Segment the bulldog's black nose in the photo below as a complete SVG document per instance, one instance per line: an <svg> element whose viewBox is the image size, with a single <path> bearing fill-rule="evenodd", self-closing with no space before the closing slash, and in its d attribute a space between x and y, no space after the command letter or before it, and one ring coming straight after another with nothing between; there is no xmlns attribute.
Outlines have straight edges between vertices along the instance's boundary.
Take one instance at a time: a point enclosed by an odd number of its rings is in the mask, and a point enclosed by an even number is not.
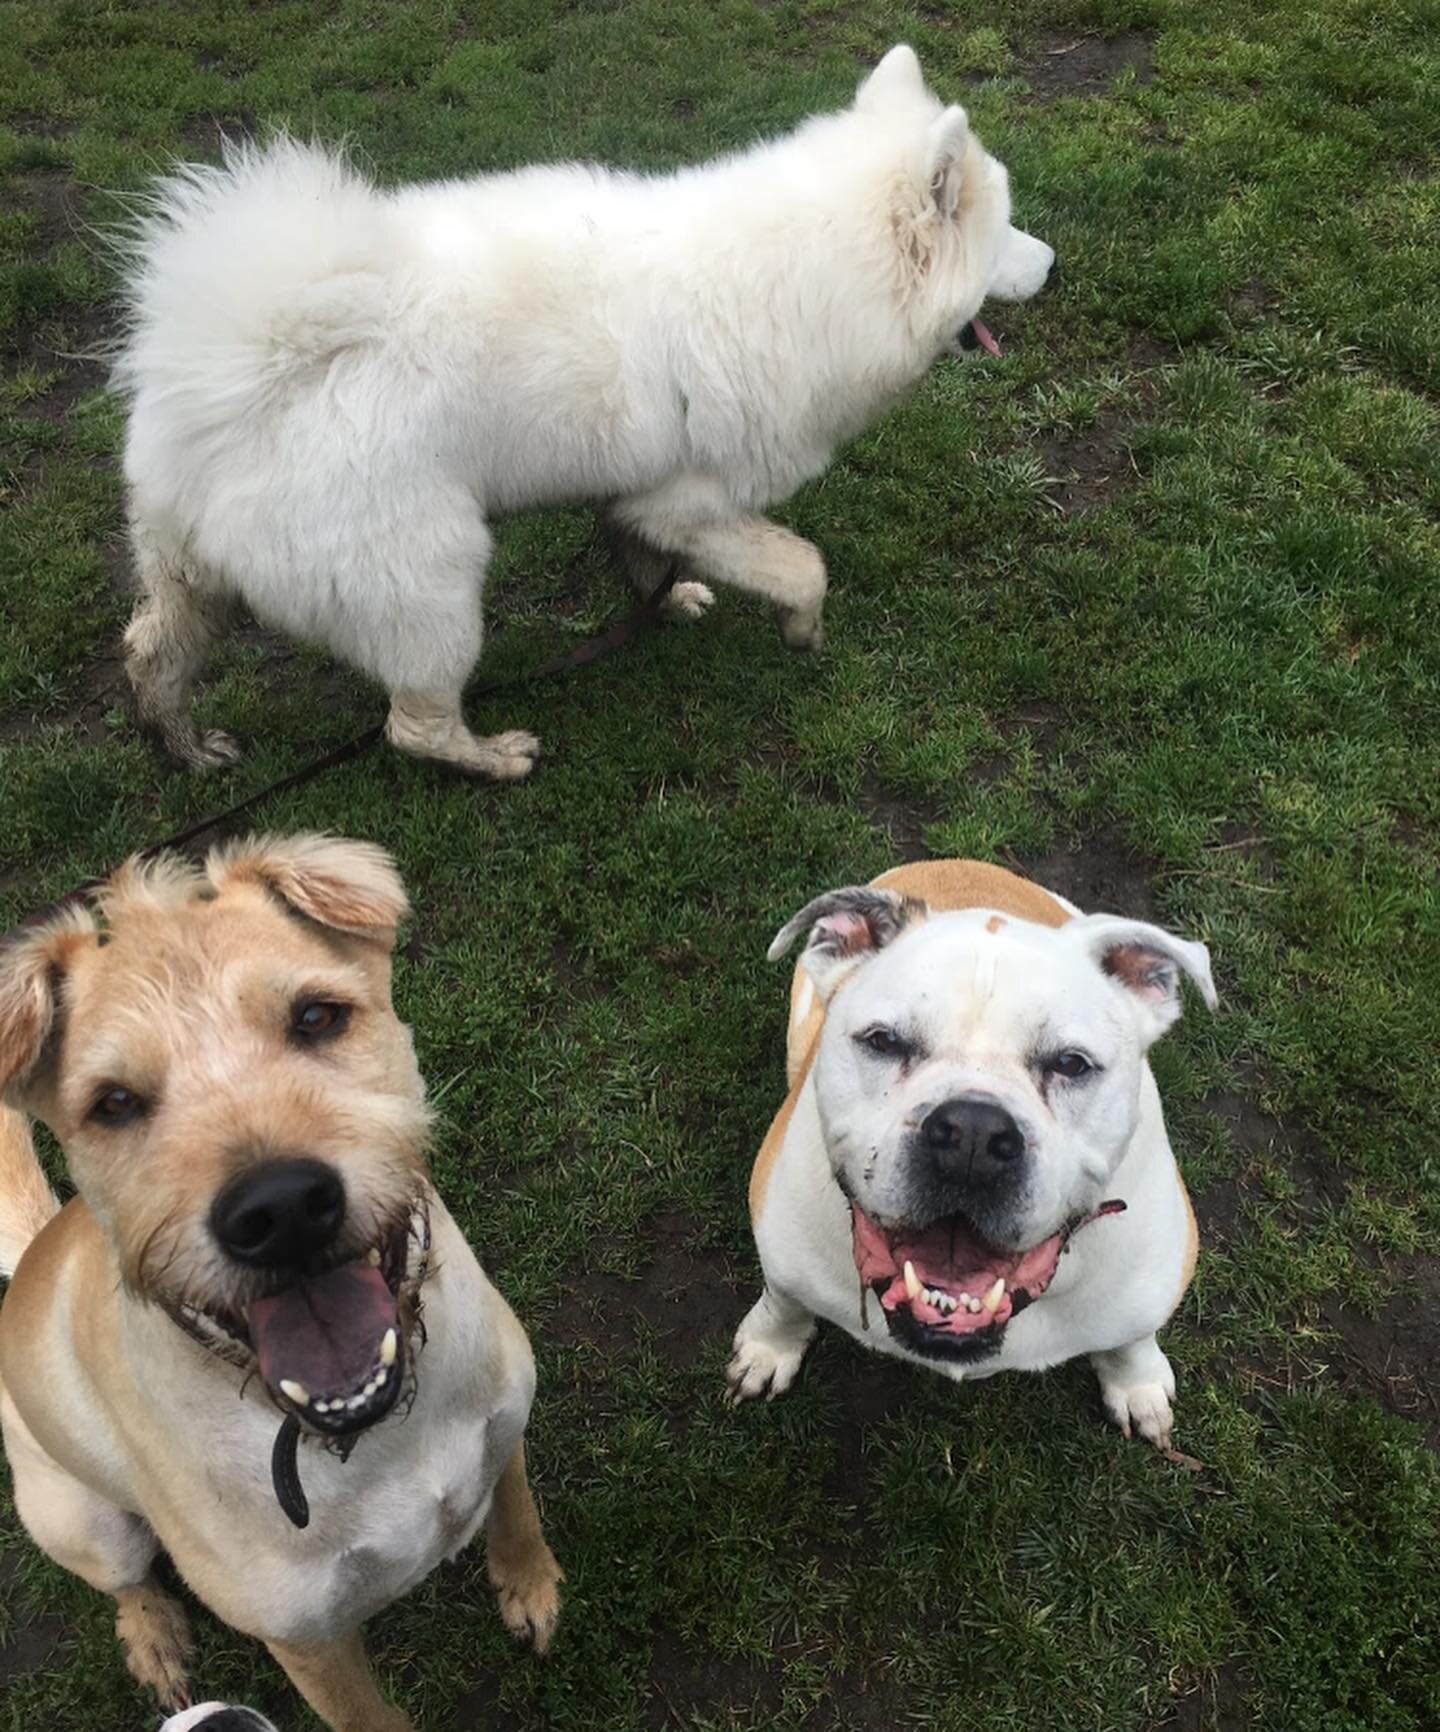
<svg viewBox="0 0 1440 1732"><path fill-rule="evenodd" d="M982 1095L956 1097L935 1107L920 1125L920 1139L939 1178L951 1184L988 1183L1006 1176L1024 1151L1024 1137L1012 1116L997 1102Z"/></svg>
<svg viewBox="0 0 1440 1732"><path fill-rule="evenodd" d="M345 1216L345 1188L339 1173L331 1166L310 1158L275 1159L246 1169L227 1182L215 1198L210 1211L210 1228L219 1245L234 1259L257 1267L303 1266L334 1242Z"/></svg>

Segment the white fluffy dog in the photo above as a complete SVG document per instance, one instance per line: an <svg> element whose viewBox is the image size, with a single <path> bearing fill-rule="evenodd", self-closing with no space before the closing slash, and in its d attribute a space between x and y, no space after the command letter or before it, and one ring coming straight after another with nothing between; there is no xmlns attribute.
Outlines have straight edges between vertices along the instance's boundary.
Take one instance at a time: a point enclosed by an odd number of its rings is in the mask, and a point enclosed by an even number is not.
<svg viewBox="0 0 1440 1732"><path fill-rule="evenodd" d="M921 376L987 298L1027 299L1046 281L1053 250L1011 226L1007 174L971 134L965 113L929 92L912 49L896 46L862 83L852 106L748 151L667 176L645 177L571 164L380 191L335 155L285 139L227 150L223 167L186 167L160 185L137 237L128 274L129 326L115 374L131 405L125 456L134 551L144 598L127 633L128 664L143 718L194 768L232 761L234 741L190 719L190 688L230 597L241 597L261 621L322 644L384 683L392 698L386 735L399 749L489 777L518 778L533 767L539 743L524 731L477 739L465 726L460 697L482 643L481 595L494 517L525 507L585 499L604 503L637 588L648 594L672 560L690 576L670 596L672 614L698 615L717 581L768 597L788 645L818 648L827 572L817 549L759 514L825 469L836 449Z"/></svg>

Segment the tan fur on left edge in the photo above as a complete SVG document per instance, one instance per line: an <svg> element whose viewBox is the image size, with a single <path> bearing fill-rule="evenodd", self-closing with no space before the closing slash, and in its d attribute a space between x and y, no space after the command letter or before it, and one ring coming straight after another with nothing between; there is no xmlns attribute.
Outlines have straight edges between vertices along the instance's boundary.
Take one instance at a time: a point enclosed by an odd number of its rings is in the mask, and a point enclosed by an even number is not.
<svg viewBox="0 0 1440 1732"><path fill-rule="evenodd" d="M379 1695L366 1664L358 1626L488 1523L490 1571L507 1625L544 1649L557 1616L559 1570L541 1535L524 1470L522 1436L535 1381L528 1341L432 1189L424 1158L429 1119L409 1033L390 1005L390 950L407 898L388 856L368 845L302 836L217 849L201 870L173 860L121 868L84 910L67 914L0 951L0 1129L0 1262L16 1273L0 1314L0 1413L21 1522L50 1556L117 1601L117 1628L131 1672L170 1708L186 1701L189 1640L182 1608L152 1581L151 1561L164 1546L193 1590L225 1621L265 1642L323 1721L346 1732L403 1732L411 1723ZM269 1455L285 1409L255 1368L247 1308L351 1267L394 1290L400 1343L385 1348L412 1396L349 1437L350 1455L330 1451L301 1391L300 1476L311 1507L308 1527L292 1526L272 1490ZM212 1210L223 1188L263 1170L308 1162L341 1180L339 1223L320 1260L255 1267L222 1242ZM40 1117L58 1137L80 1195L57 1214L21 1113ZM308 1040L298 1016L319 1004L326 1039ZM399 1262L383 1268L378 1247L400 1245Z"/></svg>

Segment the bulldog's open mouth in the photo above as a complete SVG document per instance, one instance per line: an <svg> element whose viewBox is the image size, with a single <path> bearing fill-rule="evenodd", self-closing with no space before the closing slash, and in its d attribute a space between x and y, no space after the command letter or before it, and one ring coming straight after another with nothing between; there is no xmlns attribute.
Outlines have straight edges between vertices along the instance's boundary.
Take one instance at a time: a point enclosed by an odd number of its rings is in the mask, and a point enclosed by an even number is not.
<svg viewBox="0 0 1440 1732"><path fill-rule="evenodd" d="M962 1215L950 1216L921 1228L882 1229L851 1202L853 1252L864 1290L876 1293L891 1334L916 1350L964 1358L996 1350L1005 1325L1047 1290L1073 1234L1092 1220L1125 1210L1125 1202L1111 1199L1030 1248L1016 1251L991 1246Z"/></svg>
<svg viewBox="0 0 1440 1732"><path fill-rule="evenodd" d="M363 1430L387 1416L413 1375L411 1329L418 1315L414 1299L424 1278L429 1228L423 1211L415 1211L386 1232L365 1256L298 1279L281 1290L252 1299L242 1312L204 1310L192 1305L179 1306L177 1318L194 1336L232 1360L256 1369L277 1406L320 1435L339 1438Z"/></svg>

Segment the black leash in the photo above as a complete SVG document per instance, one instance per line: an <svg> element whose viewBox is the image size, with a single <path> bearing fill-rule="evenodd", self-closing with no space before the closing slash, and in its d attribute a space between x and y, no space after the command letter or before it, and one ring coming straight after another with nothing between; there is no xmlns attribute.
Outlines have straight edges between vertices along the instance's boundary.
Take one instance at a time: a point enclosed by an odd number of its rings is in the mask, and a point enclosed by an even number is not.
<svg viewBox="0 0 1440 1732"><path fill-rule="evenodd" d="M662 581L635 610L587 640L516 679L484 683L467 691L467 698L524 689L599 660L625 646L653 624L679 576L679 562L673 562ZM164 852L184 848L203 835L226 828L272 796L306 784L331 769L362 756L383 739L384 724L376 724L292 772L269 783L229 807L137 851L134 858L147 859ZM105 882L107 875L90 878L26 916L16 926L0 936L0 947L83 899Z"/></svg>

